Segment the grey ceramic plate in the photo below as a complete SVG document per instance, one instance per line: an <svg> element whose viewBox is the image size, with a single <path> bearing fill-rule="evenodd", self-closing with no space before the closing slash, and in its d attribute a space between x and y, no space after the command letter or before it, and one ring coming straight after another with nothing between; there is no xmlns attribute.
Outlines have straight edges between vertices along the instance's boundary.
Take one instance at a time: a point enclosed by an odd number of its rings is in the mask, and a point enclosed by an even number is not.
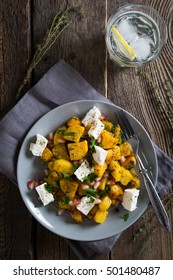
<svg viewBox="0 0 173 280"><path fill-rule="evenodd" d="M41 224L54 233L69 239L84 241L98 240L110 237L123 231L133 224L141 216L148 206L149 200L144 186L142 182L138 203L138 206L136 210L129 213L129 217L127 221L123 221L123 215L128 212L120 206L118 213L113 206L109 211L108 219L102 224L96 224L86 219L83 224L75 224L68 213L61 216L56 216L56 205L53 203L45 207L39 201L35 190L29 190L27 186L27 181L30 179L35 179L42 178L44 173L44 166L40 159L33 156L29 150L29 144L35 140L35 135L38 133L47 137L49 133L55 131L60 126L68 120L71 116L76 115L83 117L87 111L95 105L99 108L101 112L107 114L109 119L115 122L115 118L114 113L118 107L109 103L105 103L98 101L86 100L84 101L80 101L68 103L52 110L35 123L27 135L21 147L18 159L17 172L18 182L21 195L27 207L31 213ZM156 185L158 169L156 156L153 145L146 131L136 119L131 115L127 113L127 115L141 142L140 149L140 154L145 155L145 159L148 163L150 167L150 176L154 184Z"/></svg>

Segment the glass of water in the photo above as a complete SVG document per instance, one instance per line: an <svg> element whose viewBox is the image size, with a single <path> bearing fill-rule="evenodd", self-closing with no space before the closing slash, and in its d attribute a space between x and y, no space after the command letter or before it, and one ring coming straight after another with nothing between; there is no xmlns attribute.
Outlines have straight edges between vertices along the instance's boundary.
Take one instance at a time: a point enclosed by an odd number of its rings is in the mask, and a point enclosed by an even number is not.
<svg viewBox="0 0 173 280"><path fill-rule="evenodd" d="M158 57L161 52L167 41L167 27L163 18L159 15L157 11L151 7L147 5L141 4L127 4L127 5L120 7L116 13L109 18L106 29L106 41L107 49L111 59L115 61L118 65L126 67L132 67L141 66L146 64L150 62L154 59Z"/></svg>

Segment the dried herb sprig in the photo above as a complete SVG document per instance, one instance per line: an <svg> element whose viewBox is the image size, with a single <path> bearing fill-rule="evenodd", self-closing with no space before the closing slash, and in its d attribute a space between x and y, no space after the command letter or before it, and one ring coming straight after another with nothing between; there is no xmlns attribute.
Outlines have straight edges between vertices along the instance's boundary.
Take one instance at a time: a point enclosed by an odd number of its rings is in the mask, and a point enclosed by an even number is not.
<svg viewBox="0 0 173 280"><path fill-rule="evenodd" d="M81 6L75 6L77 7L72 7L68 8L65 10L57 13L54 18L51 25L50 29L47 32L42 42L38 45L35 53L31 62L24 78L20 85L20 86L16 95L16 99L18 99L23 88L31 77L32 73L33 70L46 53L55 42L59 36L72 22L71 18L70 20L70 14L75 11L81 20L84 16L84 12Z"/></svg>
<svg viewBox="0 0 173 280"><path fill-rule="evenodd" d="M147 246L148 243L150 239L153 235L160 227L160 225L157 220L155 216L151 219L151 220L147 222L145 220L145 224L140 226L137 230L132 236L132 240L135 242L139 241L137 240L142 238L145 239L141 242L140 240L140 245L142 242L142 246L139 251L138 254L139 255L142 253ZM167 212L168 213L172 210L173 206L173 191L171 191L167 196L162 199L162 201L164 205ZM153 209L151 207L143 216L144 218L144 216L150 214L148 213L153 211Z"/></svg>
<svg viewBox="0 0 173 280"><path fill-rule="evenodd" d="M165 105L163 98L161 97L160 90L159 86L156 83L153 79L150 73L143 69L140 69L138 72L138 74L144 77L150 86L153 91L154 95L155 98L161 108L167 119L169 123L171 130L172 134L173 132L173 117L172 113ZM166 81L165 83L167 87L166 90L167 92L172 90L172 85L170 88L170 81ZM173 96L169 95L168 96L171 106L173 103ZM169 85L169 89L168 87Z"/></svg>

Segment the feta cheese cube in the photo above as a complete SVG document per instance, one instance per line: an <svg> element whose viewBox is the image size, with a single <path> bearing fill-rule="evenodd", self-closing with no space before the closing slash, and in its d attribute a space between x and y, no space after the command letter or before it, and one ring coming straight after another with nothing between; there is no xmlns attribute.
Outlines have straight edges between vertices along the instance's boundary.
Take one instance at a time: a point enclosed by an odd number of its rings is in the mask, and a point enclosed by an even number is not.
<svg viewBox="0 0 173 280"><path fill-rule="evenodd" d="M36 143L32 143L30 144L30 148L29 148L33 155L36 156L41 156L43 152L47 145L48 141L45 137L39 134L37 134L36 137Z"/></svg>
<svg viewBox="0 0 173 280"><path fill-rule="evenodd" d="M101 115L101 113L99 109L95 106L90 110L88 112L83 119L82 122L83 123L85 127L89 125L89 124L94 122L94 121L98 120Z"/></svg>
<svg viewBox="0 0 173 280"><path fill-rule="evenodd" d="M93 172L93 170L90 166L87 160L84 160L82 163L77 169L74 173L79 180L83 182L84 178L86 177Z"/></svg>
<svg viewBox="0 0 173 280"><path fill-rule="evenodd" d="M87 215L94 206L95 204L95 198L91 196L91 197L84 196L84 198L83 196L80 202L76 207L79 211L80 211L85 215Z"/></svg>
<svg viewBox="0 0 173 280"><path fill-rule="evenodd" d="M98 138L102 130L103 130L105 126L99 119L95 121L91 127L88 132L88 134L90 137L94 137L96 139Z"/></svg>
<svg viewBox="0 0 173 280"><path fill-rule="evenodd" d="M107 155L107 151L102 148L99 146L94 145L95 152L93 153L93 157L96 162L100 165L103 165L105 161Z"/></svg>
<svg viewBox="0 0 173 280"><path fill-rule="evenodd" d="M124 192L123 199L122 203L123 207L129 211L134 211L137 207L137 202L139 194L139 190L135 189L137 188L134 188L130 189L126 189Z"/></svg>
<svg viewBox="0 0 173 280"><path fill-rule="evenodd" d="M52 193L50 193L47 191L45 185L46 187L47 183L44 183L40 185L35 188L44 206L45 206L51 202L55 201L54 200L54 197L53 197Z"/></svg>

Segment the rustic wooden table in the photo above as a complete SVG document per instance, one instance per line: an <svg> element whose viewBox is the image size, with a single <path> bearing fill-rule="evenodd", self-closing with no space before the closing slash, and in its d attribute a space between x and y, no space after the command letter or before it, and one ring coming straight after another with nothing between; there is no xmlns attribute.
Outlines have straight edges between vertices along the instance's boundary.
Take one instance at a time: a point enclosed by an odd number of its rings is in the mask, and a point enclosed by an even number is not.
<svg viewBox="0 0 173 280"><path fill-rule="evenodd" d="M109 16L121 5L130 1L118 0L74 0L70 1L52 0L28 0L24 1L14 0L0 1L0 93L0 108L1 118L15 103L15 95L27 69L37 45L42 39L45 33L57 11L63 10L66 6L81 5L85 12L85 18L81 21L74 21L61 35L34 70L32 76L25 90L35 84L47 70L61 58L63 58L82 74L85 79L97 90L116 104L130 112L141 122L157 145L172 158L173 152L171 148L172 139L169 122L162 107L155 96L153 88L146 76L139 75L139 69L126 68L120 69L109 59L106 50L104 35L105 24ZM50 232L37 222L30 214L26 208L20 196L19 191L5 176L1 174L0 179L0 259L76 259L75 255L62 238ZM149 222L155 220L152 211L148 211L132 226L122 234L119 240L112 249L109 255L96 255L94 259L173 259L173 238L172 233L167 233L155 222L156 228L151 227ZM168 42L159 58L144 68L160 88L159 93L168 111L172 111L171 96L171 91L167 90L168 80L173 82L172 76L173 72L172 68L173 64L172 56L173 50L173 0L158 0L136 1L132 2L147 3L157 9L166 21L168 28ZM169 216L173 221L173 211L169 210Z"/></svg>

